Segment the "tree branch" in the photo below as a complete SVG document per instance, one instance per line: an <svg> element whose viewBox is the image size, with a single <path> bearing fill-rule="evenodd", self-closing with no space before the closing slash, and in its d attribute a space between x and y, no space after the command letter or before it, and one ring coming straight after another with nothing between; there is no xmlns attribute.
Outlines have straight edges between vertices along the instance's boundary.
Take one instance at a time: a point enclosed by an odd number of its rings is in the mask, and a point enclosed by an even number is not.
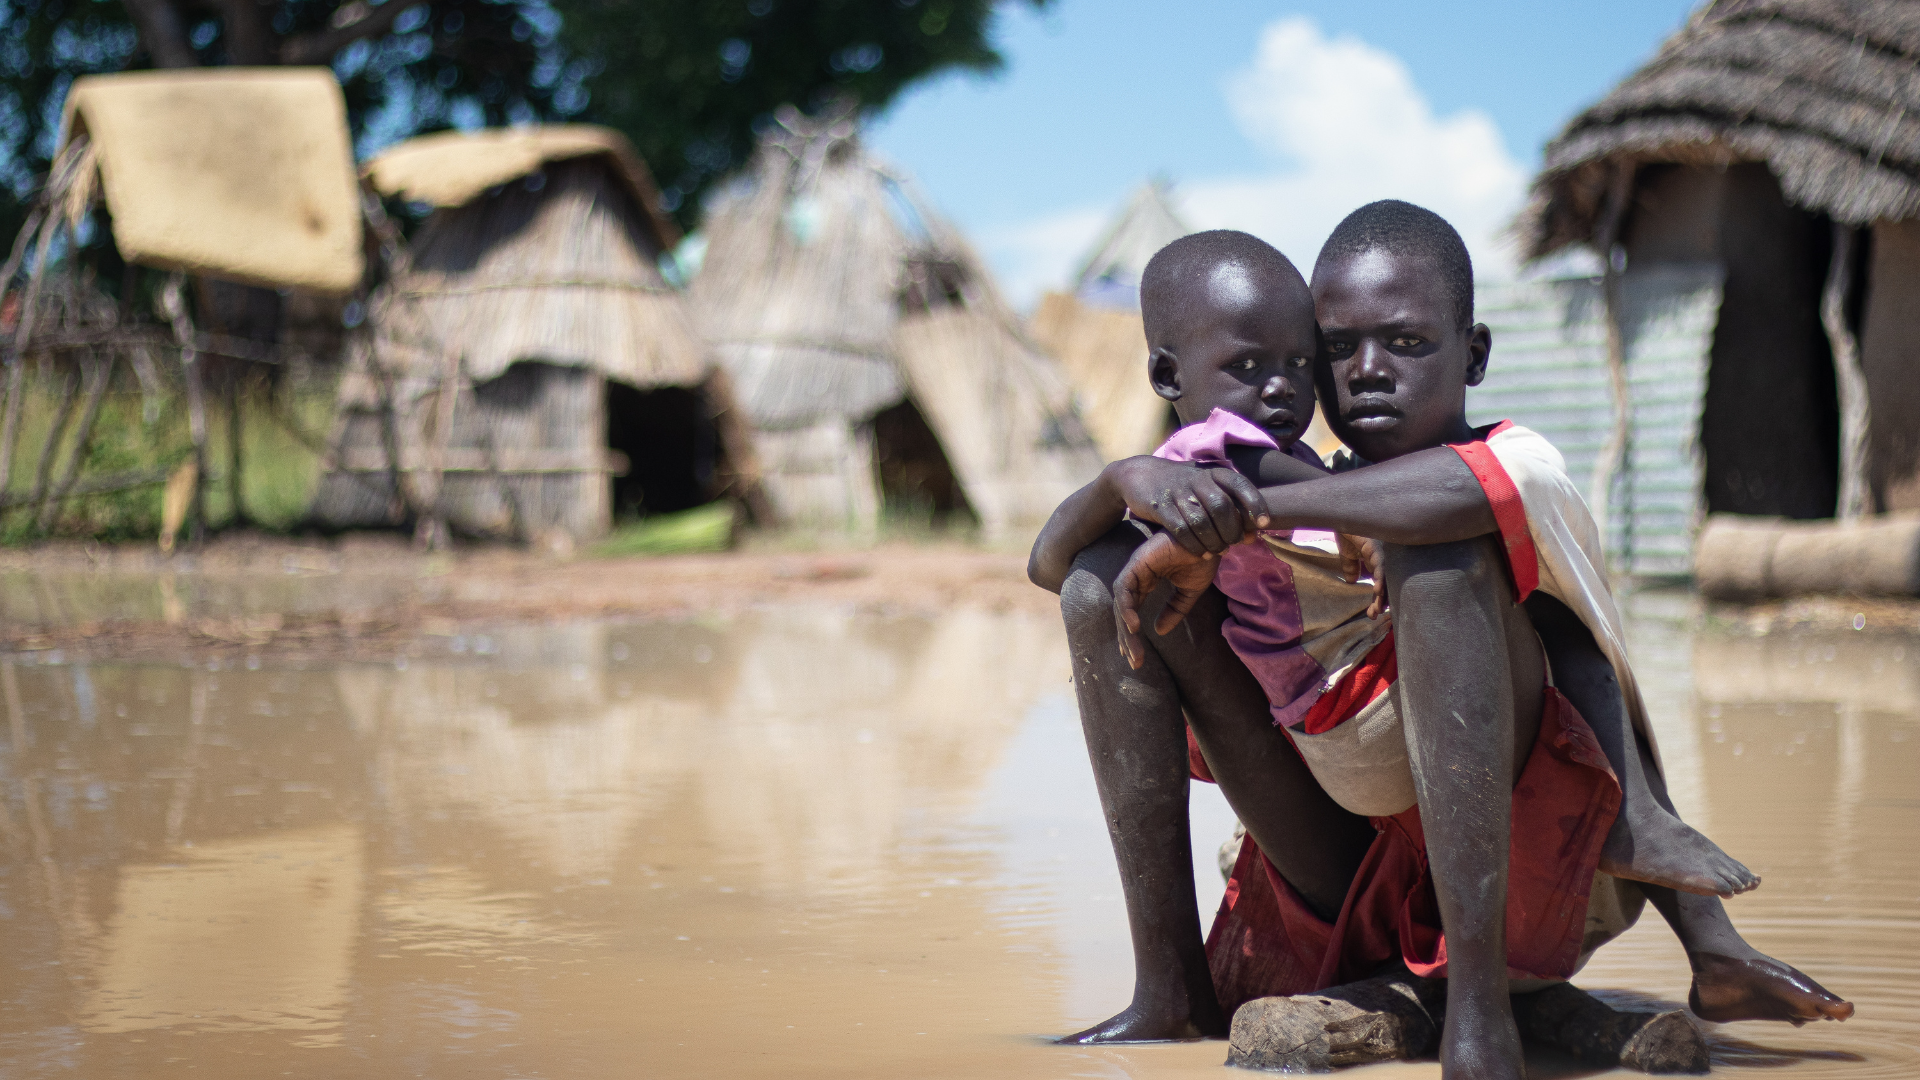
<svg viewBox="0 0 1920 1080"><path fill-rule="evenodd" d="M156 68L182 68L199 66L197 57L189 44L179 11L170 0L123 0L137 29L140 40Z"/></svg>
<svg viewBox="0 0 1920 1080"><path fill-rule="evenodd" d="M280 59L283 64L291 65L328 63L336 53L355 41L385 34L401 14L418 5L423 0L389 0L376 6L368 7L363 0L357 0L340 8L335 18L352 13L356 16L321 33L303 35L285 40L280 49Z"/></svg>
<svg viewBox="0 0 1920 1080"><path fill-rule="evenodd" d="M221 13L225 43L233 64L248 66L266 66L278 62L275 36L267 20L265 8L255 0L214 0L215 5Z"/></svg>

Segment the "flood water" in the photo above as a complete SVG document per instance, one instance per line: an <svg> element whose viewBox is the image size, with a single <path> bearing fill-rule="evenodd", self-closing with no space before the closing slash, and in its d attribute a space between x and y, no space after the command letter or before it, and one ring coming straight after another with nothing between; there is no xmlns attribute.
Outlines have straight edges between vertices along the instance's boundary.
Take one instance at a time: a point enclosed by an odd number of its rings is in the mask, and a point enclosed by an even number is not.
<svg viewBox="0 0 1920 1080"><path fill-rule="evenodd" d="M0 1077L615 1077L1223 1076L1224 1042L1090 1050L1042 1043L1122 1008L1132 981L1123 909L1074 713L1063 640L1051 619L964 611L929 620L788 607L717 622L501 628L444 639L429 656L324 670L66 663L44 655L0 664L6 747L0 767ZM1766 879L1731 909L1750 939L1858 1003L1846 1025L1739 1024L1713 1030L1717 1073L1813 1078L1920 1076L1920 639L1871 634L1731 638L1696 633L1686 597L1645 593L1635 601L1634 640L1680 810ZM1575 981L1684 1001L1687 966L1652 912ZM1222 890L1211 856L1232 823L1216 791L1195 788L1197 879L1209 914ZM1435 1064L1363 1069L1363 1077L1437 1076ZM1589 1075L1542 1055L1544 1075Z"/></svg>

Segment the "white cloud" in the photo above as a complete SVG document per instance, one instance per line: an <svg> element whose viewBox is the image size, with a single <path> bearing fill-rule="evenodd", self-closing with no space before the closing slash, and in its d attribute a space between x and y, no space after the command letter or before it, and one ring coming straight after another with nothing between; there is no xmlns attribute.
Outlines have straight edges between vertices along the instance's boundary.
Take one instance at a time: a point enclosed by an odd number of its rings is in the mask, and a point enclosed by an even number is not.
<svg viewBox="0 0 1920 1080"><path fill-rule="evenodd" d="M1272 242L1308 273L1321 244L1341 218L1362 204L1381 198L1401 198L1441 213L1459 229L1473 254L1479 277L1510 276L1516 260L1501 234L1522 205L1528 172L1509 152L1494 120L1478 108L1438 117L1401 59L1350 34L1330 38L1307 16L1289 16L1267 25L1251 63L1225 80L1225 101L1248 140L1275 160L1274 171L1237 177L1183 178L1177 189L1182 210L1196 228L1242 228ZM1060 287L1112 208L1103 206L1052 214L981 237L1014 303L1025 306L1045 288Z"/></svg>

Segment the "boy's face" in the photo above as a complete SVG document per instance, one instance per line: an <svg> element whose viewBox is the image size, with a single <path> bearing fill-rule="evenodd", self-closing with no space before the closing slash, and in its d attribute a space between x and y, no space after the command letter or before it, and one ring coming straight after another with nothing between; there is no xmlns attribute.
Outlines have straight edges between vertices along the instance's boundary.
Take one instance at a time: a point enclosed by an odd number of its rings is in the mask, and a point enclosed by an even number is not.
<svg viewBox="0 0 1920 1080"><path fill-rule="evenodd" d="M1317 378L1333 432L1359 455L1374 462L1473 437L1464 415L1465 390L1483 380L1492 338L1484 324L1462 327L1446 284L1429 260L1374 250L1326 262L1316 268L1313 292L1322 340Z"/></svg>
<svg viewBox="0 0 1920 1080"><path fill-rule="evenodd" d="M1172 402L1182 425L1204 421L1214 407L1236 414L1265 429L1282 447L1299 437L1312 420L1314 404L1312 361L1316 347L1311 297L1298 277L1223 262L1200 281L1181 286L1174 294L1153 298L1169 314L1155 321L1163 328L1152 345L1149 376L1156 392Z"/></svg>

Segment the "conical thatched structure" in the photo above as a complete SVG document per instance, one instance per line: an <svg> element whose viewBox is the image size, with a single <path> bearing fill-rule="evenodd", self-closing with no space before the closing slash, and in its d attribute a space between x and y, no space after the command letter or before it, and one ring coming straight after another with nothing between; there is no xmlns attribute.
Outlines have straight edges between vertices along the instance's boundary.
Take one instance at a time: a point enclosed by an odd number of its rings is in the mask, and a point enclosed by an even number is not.
<svg viewBox="0 0 1920 1080"><path fill-rule="evenodd" d="M343 382L333 457L313 509L318 520L334 526L441 522L468 533L527 537L555 527L583 539L606 532L619 492L609 477L638 478L641 487L624 499L645 511L678 509L707 499L728 481L715 470L751 470L743 438L725 414L727 399L677 294L662 278L657 261L679 236L661 212L650 176L621 135L598 128L561 127L429 136L402 145L370 163L369 181L382 192L437 205L372 314L373 340Z"/></svg>
<svg viewBox="0 0 1920 1080"><path fill-rule="evenodd" d="M1651 61L1573 121L1549 147L1520 231L1525 248L1537 258L1578 243L1625 256L1626 273L1704 263L1725 269L1724 292L1698 419L1704 456L1706 509L1805 518L1920 507L1920 5L1902 0L1724 0L1703 6Z"/></svg>
<svg viewBox="0 0 1920 1080"><path fill-rule="evenodd" d="M763 140L748 177L720 198L708 213L704 265L689 290L701 328L732 376L740 405L754 425L768 493L780 516L797 522L865 530L874 526L885 502L935 513L970 508L990 534L1042 522L1058 501L1097 472L1098 458L1073 409L1067 382L1056 364L1027 342L977 257L898 175L866 154L846 110L816 120L785 109Z"/></svg>
<svg viewBox="0 0 1920 1080"><path fill-rule="evenodd" d="M1170 206L1168 186L1156 180L1140 187L1083 259L1071 291L1045 294L1030 323L1035 340L1063 362L1074 387L1082 413L1105 460L1150 453L1175 424L1170 405L1154 393L1147 380L1144 332L1139 309L1139 287L1146 265L1159 249L1192 231Z"/></svg>

